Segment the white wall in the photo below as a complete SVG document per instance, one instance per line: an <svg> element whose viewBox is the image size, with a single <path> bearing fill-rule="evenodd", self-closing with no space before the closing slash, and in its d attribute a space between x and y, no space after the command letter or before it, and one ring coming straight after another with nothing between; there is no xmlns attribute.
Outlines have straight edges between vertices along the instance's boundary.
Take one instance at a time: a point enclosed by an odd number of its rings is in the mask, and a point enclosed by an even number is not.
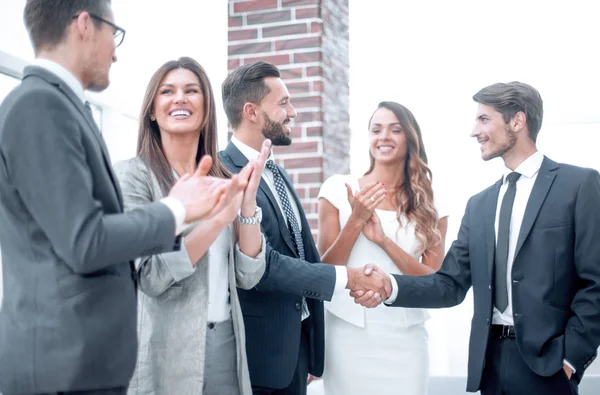
<svg viewBox="0 0 600 395"><path fill-rule="evenodd" d="M493 83L517 80L531 84L541 92L545 107L545 117L538 141L540 150L555 160L600 169L597 140L600 132L600 54L596 49L600 30L598 1L569 1L569 5L538 0L490 2L472 0L442 1L350 0L350 110L352 134L352 173L361 175L368 167L367 140L367 122L379 101L394 100L406 105L415 115L421 127L434 178L434 188L445 204L450 206L450 222L447 239L447 247L454 240L468 198L499 179L502 169L502 161L482 162L477 142L469 137L474 121L476 105L471 98L479 89ZM466 375L467 344L472 307L470 294L463 304L451 309L435 310L430 325L432 375ZM595 363L587 372L600 374L600 363Z"/></svg>

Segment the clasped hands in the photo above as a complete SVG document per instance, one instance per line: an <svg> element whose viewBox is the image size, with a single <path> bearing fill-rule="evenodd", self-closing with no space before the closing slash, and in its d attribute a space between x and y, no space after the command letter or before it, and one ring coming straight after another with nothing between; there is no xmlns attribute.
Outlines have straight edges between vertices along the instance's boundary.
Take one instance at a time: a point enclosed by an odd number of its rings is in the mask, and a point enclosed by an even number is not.
<svg viewBox="0 0 600 395"><path fill-rule="evenodd" d="M346 288L351 290L350 296L354 298L356 303L368 308L372 308L377 306L390 297L392 290L392 284L389 275L376 265L372 264L368 264L363 268L348 268L348 282Z"/></svg>

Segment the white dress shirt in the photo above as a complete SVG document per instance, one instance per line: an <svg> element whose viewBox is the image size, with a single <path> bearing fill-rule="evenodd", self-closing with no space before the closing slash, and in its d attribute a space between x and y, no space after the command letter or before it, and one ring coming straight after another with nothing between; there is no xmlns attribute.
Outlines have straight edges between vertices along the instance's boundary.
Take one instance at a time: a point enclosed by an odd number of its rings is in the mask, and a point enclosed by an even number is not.
<svg viewBox="0 0 600 395"><path fill-rule="evenodd" d="M259 158L260 152L242 142L234 136L232 136L231 141L249 161ZM278 204L281 213L284 213L283 207L275 186L273 174L270 170L265 167L262 174L262 178L267 184ZM347 268L344 266L334 265L336 272L336 279L334 293L344 290L348 281ZM288 198L301 231L302 227L299 211L294 198L286 186ZM273 161L273 153L271 152L269 159ZM287 219L285 215L283 216L287 226Z"/></svg>
<svg viewBox="0 0 600 395"><path fill-rule="evenodd" d="M223 229L209 248L208 270L209 280L209 286L208 311L207 318L209 322L223 322L231 319L231 308L229 300L229 251L231 243L231 231L229 226Z"/></svg>
<svg viewBox="0 0 600 395"><path fill-rule="evenodd" d="M33 65L44 69L55 75L67 85L76 95L80 99L83 104L86 100L83 87L80 81L69 71L61 65L51 60L40 58L36 58L32 64ZM160 202L166 205L170 210L172 212L175 219L176 227L175 235L180 234L185 228L184 222L185 222L186 213L185 208L182 202L175 198L170 197L162 198Z"/></svg>
<svg viewBox="0 0 600 395"><path fill-rule="evenodd" d="M516 183L516 192L513 205L509 229L509 245L506 278L508 296L508 306L502 314L494 305L493 312L493 324L514 326L512 296L512 269L516 247L526 207L544 157L542 153L537 151L518 166L514 172L521 174ZM495 220L495 236L497 244L498 235L499 217L501 204L508 187L507 177L513 170L505 167L503 178L503 182L499 192Z"/></svg>

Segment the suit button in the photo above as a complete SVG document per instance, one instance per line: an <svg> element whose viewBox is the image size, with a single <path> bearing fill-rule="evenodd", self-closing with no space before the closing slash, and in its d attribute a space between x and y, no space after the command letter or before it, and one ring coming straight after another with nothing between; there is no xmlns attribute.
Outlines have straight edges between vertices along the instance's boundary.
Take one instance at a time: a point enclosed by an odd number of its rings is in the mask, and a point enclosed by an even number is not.
<svg viewBox="0 0 600 395"><path fill-rule="evenodd" d="M491 289L491 285L488 286L490 287L488 287L491 292L492 287Z"/></svg>
<svg viewBox="0 0 600 395"><path fill-rule="evenodd" d="M486 325L489 325L490 320L488 317L486 320Z"/></svg>
<svg viewBox="0 0 600 395"><path fill-rule="evenodd" d="M301 310L301 304L300 302L296 302L295 305L295 309L297 310Z"/></svg>

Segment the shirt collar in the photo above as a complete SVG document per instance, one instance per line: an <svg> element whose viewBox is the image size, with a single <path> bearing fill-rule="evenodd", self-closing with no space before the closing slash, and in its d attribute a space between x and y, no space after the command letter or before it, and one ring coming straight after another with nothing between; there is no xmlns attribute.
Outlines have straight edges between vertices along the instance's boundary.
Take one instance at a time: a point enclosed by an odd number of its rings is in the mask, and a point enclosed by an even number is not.
<svg viewBox="0 0 600 395"><path fill-rule="evenodd" d="M39 67L44 69L54 74L66 84L77 96L84 104L86 101L83 85L80 82L74 75L61 65L53 61L46 59L40 58L36 58L32 64Z"/></svg>
<svg viewBox="0 0 600 395"><path fill-rule="evenodd" d="M537 151L529 157L524 161L514 170L514 172L520 173L522 177L533 178L537 173L541 167L544 157L544 155L539 151ZM506 182L507 176L513 171L505 166L503 178L503 183Z"/></svg>
<svg viewBox="0 0 600 395"><path fill-rule="evenodd" d="M234 136L232 136L231 141L246 158L250 161L254 160L258 158L260 154L260 152L242 142ZM274 156L272 150L267 160L274 160Z"/></svg>

